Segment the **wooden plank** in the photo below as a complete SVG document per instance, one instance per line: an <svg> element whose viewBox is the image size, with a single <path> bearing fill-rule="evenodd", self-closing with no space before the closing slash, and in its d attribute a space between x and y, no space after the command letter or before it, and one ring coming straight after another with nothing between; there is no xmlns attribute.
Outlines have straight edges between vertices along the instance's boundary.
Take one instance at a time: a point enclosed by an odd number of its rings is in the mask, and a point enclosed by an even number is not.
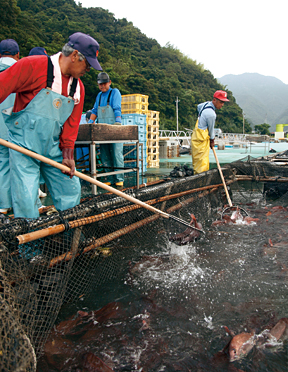
<svg viewBox="0 0 288 372"><path fill-rule="evenodd" d="M97 141L130 140L138 140L138 125L129 125L125 126L121 125L99 124L80 124L77 139L76 141Z"/></svg>

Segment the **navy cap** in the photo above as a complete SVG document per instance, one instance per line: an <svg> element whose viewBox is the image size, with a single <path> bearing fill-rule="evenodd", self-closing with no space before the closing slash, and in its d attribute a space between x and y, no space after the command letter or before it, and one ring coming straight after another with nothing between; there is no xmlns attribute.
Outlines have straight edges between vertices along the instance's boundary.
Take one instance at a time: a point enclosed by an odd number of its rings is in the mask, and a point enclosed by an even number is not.
<svg viewBox="0 0 288 372"><path fill-rule="evenodd" d="M88 62L94 69L103 71L102 70L102 69L97 59L97 58L99 51L99 45L97 41L89 35L81 33L80 31L69 36L68 42L67 44L78 51L83 54Z"/></svg>
<svg viewBox="0 0 288 372"><path fill-rule="evenodd" d="M98 84L110 82L110 78L108 74L104 72L100 72L97 77L97 82Z"/></svg>
<svg viewBox="0 0 288 372"><path fill-rule="evenodd" d="M49 56L48 55L46 51L45 48L41 47L35 47L31 49L29 53L29 56L34 55L45 55Z"/></svg>
<svg viewBox="0 0 288 372"><path fill-rule="evenodd" d="M18 44L14 39L5 39L0 42L0 54L3 55L15 55L20 52Z"/></svg>

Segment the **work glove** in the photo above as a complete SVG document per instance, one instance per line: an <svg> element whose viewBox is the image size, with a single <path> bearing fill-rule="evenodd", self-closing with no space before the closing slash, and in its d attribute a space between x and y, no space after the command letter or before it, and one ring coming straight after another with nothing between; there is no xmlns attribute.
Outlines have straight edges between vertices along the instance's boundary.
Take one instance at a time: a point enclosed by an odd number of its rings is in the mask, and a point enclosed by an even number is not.
<svg viewBox="0 0 288 372"><path fill-rule="evenodd" d="M214 139L210 139L210 148L212 149L214 146Z"/></svg>
<svg viewBox="0 0 288 372"><path fill-rule="evenodd" d="M75 171L74 150L75 149L67 148L63 148L62 151L63 161L62 159L62 164L70 168L70 171L64 171L63 169L62 173L67 174L71 179L74 175Z"/></svg>
<svg viewBox="0 0 288 372"><path fill-rule="evenodd" d="M88 124L90 124L94 123L94 121L90 119L88 120Z"/></svg>

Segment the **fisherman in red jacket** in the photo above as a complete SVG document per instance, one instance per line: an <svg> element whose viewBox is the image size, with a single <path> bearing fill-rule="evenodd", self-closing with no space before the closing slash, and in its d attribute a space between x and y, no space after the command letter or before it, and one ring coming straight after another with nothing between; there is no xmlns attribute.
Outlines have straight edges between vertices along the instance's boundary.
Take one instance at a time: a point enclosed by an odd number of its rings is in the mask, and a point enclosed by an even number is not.
<svg viewBox="0 0 288 372"><path fill-rule="evenodd" d="M35 218L39 216L36 200L37 200L40 171L50 192L56 209L65 210L79 204L81 191L79 179L73 176L75 171L74 153L74 144L77 137L80 119L83 109L85 90L80 78L92 67L98 70L102 70L97 58L99 50L99 43L89 35L78 32L70 36L62 51L50 57L44 56L32 56L24 58L0 74L0 103L12 93L17 93L13 110L4 110L3 114L8 130L10 142L35 152L70 167L70 171L65 174L53 167L10 149L11 184L12 202L15 217Z"/></svg>

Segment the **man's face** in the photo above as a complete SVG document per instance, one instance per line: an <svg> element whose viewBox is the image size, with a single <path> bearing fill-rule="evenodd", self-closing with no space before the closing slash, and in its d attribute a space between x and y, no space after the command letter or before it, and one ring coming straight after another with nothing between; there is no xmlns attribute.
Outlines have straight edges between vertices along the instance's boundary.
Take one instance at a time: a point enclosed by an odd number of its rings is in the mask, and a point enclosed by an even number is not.
<svg viewBox="0 0 288 372"><path fill-rule="evenodd" d="M101 92L104 93L108 91L110 87L111 83L111 79L109 82L103 83L98 83L98 86Z"/></svg>
<svg viewBox="0 0 288 372"><path fill-rule="evenodd" d="M221 109L223 107L224 103L225 102L218 100L220 99L214 98L213 101L213 103L216 109Z"/></svg>
<svg viewBox="0 0 288 372"><path fill-rule="evenodd" d="M77 79L83 76L85 73L90 71L90 66L87 60L85 59L81 61L77 51L75 51L72 53L77 52L76 53L73 57L74 62L73 63L71 67L71 75L75 78Z"/></svg>

